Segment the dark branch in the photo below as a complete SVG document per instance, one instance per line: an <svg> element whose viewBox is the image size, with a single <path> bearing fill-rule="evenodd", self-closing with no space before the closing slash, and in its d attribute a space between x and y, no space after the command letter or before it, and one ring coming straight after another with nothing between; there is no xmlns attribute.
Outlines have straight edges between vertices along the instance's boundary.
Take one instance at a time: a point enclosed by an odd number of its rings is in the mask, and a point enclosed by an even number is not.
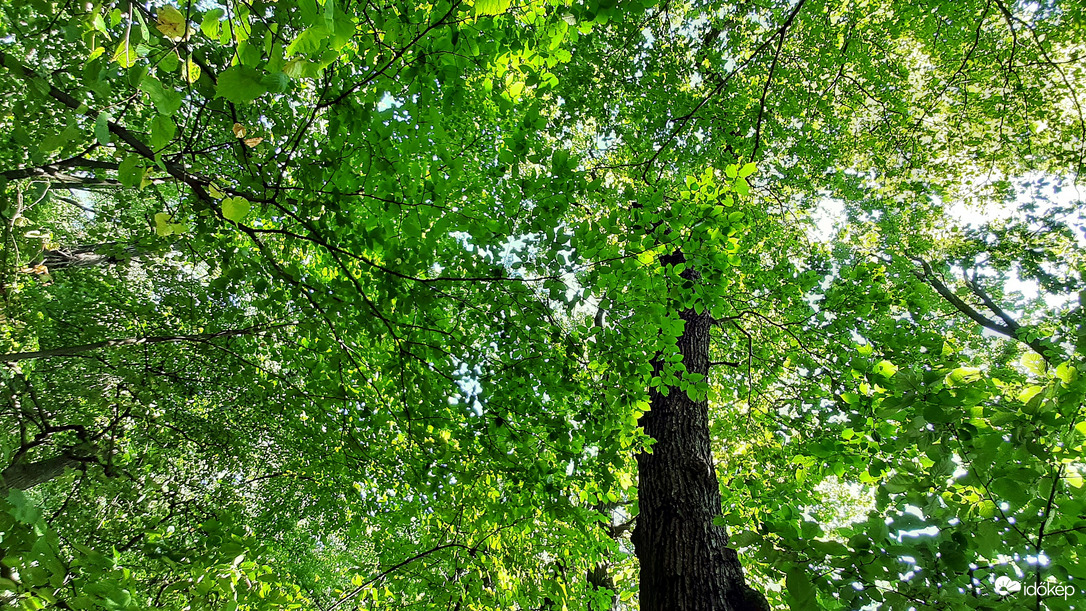
<svg viewBox="0 0 1086 611"><path fill-rule="evenodd" d="M997 305L977 283L966 278L966 285L1001 321L996 321L982 314L955 294L934 272L929 262L914 256L913 261L922 267L921 271L915 271L916 275L935 289L937 293L961 313L985 328L1026 345L1051 364L1053 354L1059 352L1048 338L1034 338L1026 340L1021 325Z"/></svg>
<svg viewBox="0 0 1086 611"><path fill-rule="evenodd" d="M274 325L259 325L243 329L233 329L210 333L188 335L156 336L137 338L113 339L87 344L28 352L11 353L0 355L0 362L11 363L26 360L56 357L77 356L84 353L104 348L163 343L178 343L187 342L198 343L207 342L213 339L257 334L273 329L293 326L297 323L285 323Z"/></svg>

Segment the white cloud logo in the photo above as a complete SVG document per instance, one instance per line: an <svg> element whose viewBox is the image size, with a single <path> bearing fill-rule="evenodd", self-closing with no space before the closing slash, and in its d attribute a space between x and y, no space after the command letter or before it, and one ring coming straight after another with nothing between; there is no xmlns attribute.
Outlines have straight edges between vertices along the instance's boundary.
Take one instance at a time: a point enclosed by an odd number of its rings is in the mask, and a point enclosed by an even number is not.
<svg viewBox="0 0 1086 611"><path fill-rule="evenodd" d="M1000 595L1007 595L1021 590L1021 584L1007 576L999 576L994 583L996 593Z"/></svg>

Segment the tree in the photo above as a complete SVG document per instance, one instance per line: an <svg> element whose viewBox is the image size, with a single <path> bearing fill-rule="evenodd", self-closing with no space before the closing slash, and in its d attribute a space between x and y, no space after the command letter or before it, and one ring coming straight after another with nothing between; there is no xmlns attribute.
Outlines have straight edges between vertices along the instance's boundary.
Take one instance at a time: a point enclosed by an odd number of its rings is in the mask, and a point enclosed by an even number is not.
<svg viewBox="0 0 1086 611"><path fill-rule="evenodd" d="M979 2L840 5L803 0L792 3L437 2L432 4L283 1L223 4L11 4L0 16L0 76L9 92L3 121L5 429L4 597L26 608L316 607L585 608L701 609L1015 606L1025 600L994 588L1031 576L1034 587L1076 583L1082 455L1081 305L1041 299L1081 290L1081 235L1074 205L1037 207L1014 189L1077 183L1086 139L1080 105L1083 8ZM1013 209L1013 220L954 230L948 209L959 203ZM819 241L814 228L836 205L842 218L832 241ZM1037 593L1030 608L1075 608L1075 600ZM831 515L851 485L860 492L845 519ZM1015 283L1037 282L1038 299L1015 297Z"/></svg>

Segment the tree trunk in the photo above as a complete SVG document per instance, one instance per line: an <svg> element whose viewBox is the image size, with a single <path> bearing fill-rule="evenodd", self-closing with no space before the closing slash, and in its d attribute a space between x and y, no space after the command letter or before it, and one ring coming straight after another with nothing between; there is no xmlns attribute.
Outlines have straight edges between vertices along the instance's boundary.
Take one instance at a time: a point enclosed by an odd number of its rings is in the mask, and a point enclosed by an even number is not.
<svg viewBox="0 0 1086 611"><path fill-rule="evenodd" d="M597 564L587 574L587 581L593 592L601 590L608 590L612 593L610 599L610 604L606 606L596 606L592 607L593 611L616 611L620 608L620 600L614 582L607 565L601 564Z"/></svg>
<svg viewBox="0 0 1086 611"><path fill-rule="evenodd" d="M114 243L105 243L101 244L82 245L67 249L45 250L37 264L43 265L51 271L66 269L94 267L98 266L115 264L138 257L143 254L136 246L119 247Z"/></svg>
<svg viewBox="0 0 1086 611"><path fill-rule="evenodd" d="M37 462L27 463L18 462L4 469L0 476L0 494L5 495L10 489L27 490L61 475L66 468L77 468L83 463L77 458L67 454L63 454Z"/></svg>
<svg viewBox="0 0 1086 611"><path fill-rule="evenodd" d="M640 610L645 611L741 611L760 608L761 595L747 588L737 553L728 547L728 536L724 527L715 525L712 520L721 513L721 498L711 447L707 400L694 401L683 391L671 386L665 395L655 388L650 389L650 410L642 416L640 424L648 435L655 440L650 452L637 455L639 474L639 514L632 538L640 564ZM711 317L707 311L699 315L691 309L679 313L686 326L678 340L678 348L687 372L708 375ZM682 253L666 256L662 264L683 262ZM697 282L699 274L690 268L681 275L688 280ZM664 368L660 360L654 360L654 370L657 374Z"/></svg>

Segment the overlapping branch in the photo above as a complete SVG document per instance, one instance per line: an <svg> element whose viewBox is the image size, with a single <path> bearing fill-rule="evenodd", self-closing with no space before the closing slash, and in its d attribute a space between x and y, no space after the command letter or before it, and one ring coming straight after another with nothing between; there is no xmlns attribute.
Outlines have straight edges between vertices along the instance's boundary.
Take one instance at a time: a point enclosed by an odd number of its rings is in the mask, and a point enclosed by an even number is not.
<svg viewBox="0 0 1086 611"><path fill-rule="evenodd" d="M209 333L184 335L152 336L133 338L112 339L86 344L27 352L11 353L0 355L0 362L11 364L21 361L47 358L77 356L89 352L105 348L166 343L204 343L214 339L253 335L259 334L276 329L294 326L298 323L291 322L271 325L256 325L242 329L232 329Z"/></svg>
<svg viewBox="0 0 1086 611"><path fill-rule="evenodd" d="M965 277L964 281L966 286L997 319L990 318L966 302L947 286L934 271L930 263L920 257L912 257L913 262L921 267L914 271L918 278L931 286L940 296L957 310L984 328L1024 344L1050 363L1058 356L1059 351L1049 338L1029 337L1025 328L994 301L974 278Z"/></svg>

